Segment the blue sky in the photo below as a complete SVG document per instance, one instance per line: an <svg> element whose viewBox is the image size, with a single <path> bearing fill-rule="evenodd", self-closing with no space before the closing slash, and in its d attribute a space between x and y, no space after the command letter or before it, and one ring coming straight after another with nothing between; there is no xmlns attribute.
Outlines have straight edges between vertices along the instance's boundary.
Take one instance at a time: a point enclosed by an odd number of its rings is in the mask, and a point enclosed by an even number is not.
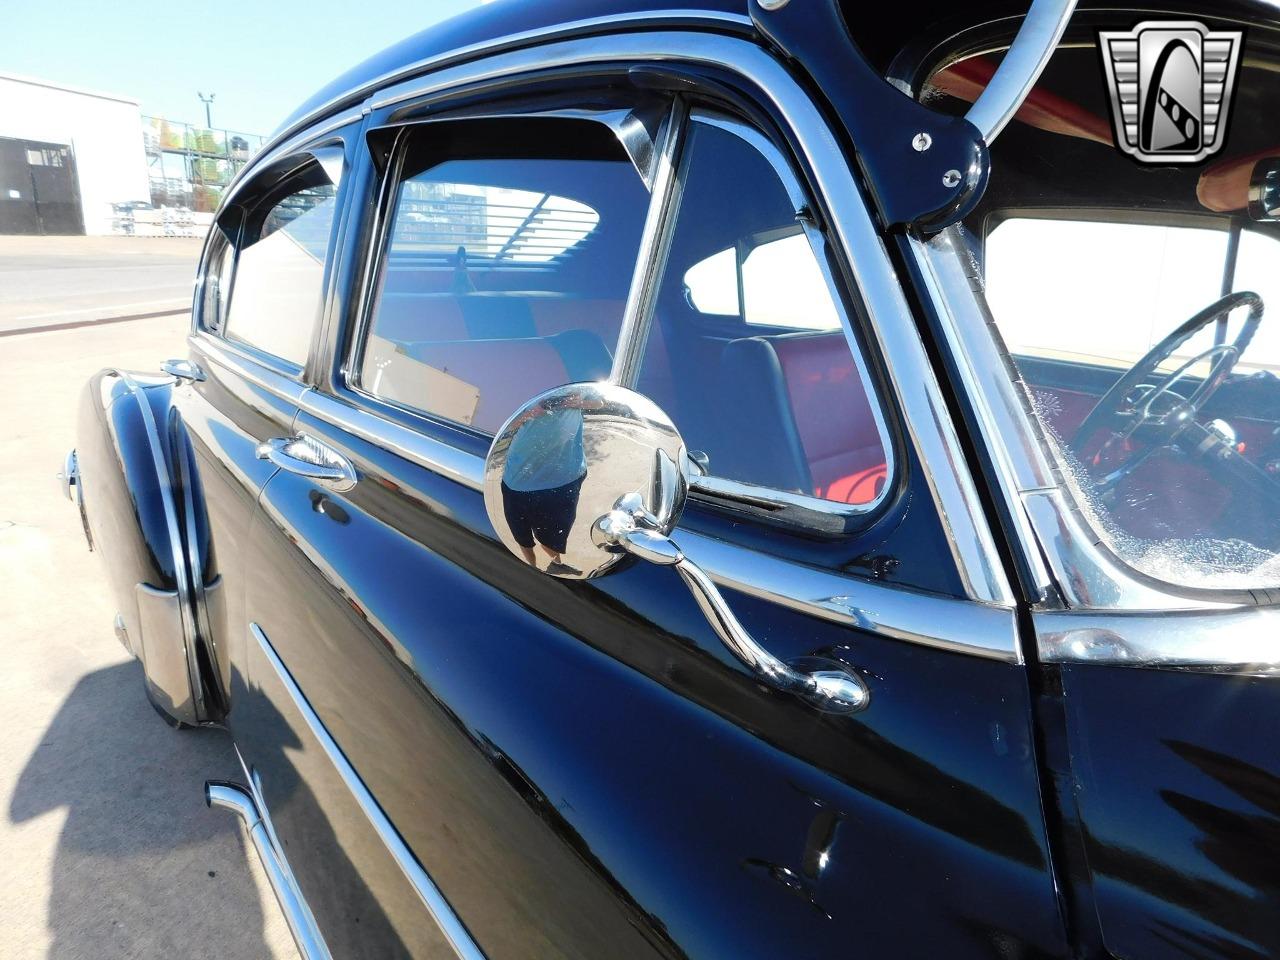
<svg viewBox="0 0 1280 960"><path fill-rule="evenodd" d="M267 135L305 98L345 69L409 34L478 5L476 0L378 0L369 4L342 0L253 0L171 3L136 0L0 0L0 71L128 96L141 101L143 113L204 125L204 110L196 91L217 94L212 109L214 126Z"/></svg>

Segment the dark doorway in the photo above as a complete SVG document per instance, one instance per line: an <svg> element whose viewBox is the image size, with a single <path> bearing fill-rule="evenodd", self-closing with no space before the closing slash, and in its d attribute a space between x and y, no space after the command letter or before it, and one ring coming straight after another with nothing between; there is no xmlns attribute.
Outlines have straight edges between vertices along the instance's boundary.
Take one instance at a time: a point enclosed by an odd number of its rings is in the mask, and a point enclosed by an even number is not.
<svg viewBox="0 0 1280 960"><path fill-rule="evenodd" d="M36 234L81 235L85 232L73 152L70 145L0 138L0 234Z"/></svg>

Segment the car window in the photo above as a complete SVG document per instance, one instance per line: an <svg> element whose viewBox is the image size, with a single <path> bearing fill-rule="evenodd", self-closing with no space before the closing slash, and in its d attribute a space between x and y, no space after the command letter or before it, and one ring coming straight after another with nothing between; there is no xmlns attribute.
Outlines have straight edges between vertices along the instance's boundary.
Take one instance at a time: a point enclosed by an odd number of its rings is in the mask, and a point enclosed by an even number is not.
<svg viewBox="0 0 1280 960"><path fill-rule="evenodd" d="M798 226L783 235L747 247L744 256L742 247L726 248L689 267L684 276L685 294L696 311L711 315L739 317L748 325L811 330L837 330L841 328L841 317L827 288L824 276L803 231Z"/></svg>
<svg viewBox="0 0 1280 960"><path fill-rule="evenodd" d="M682 157L680 201L637 387L664 407L711 477L864 508L878 500L888 480L888 450L879 405L867 379L862 358L851 352L832 278L797 216L806 202L797 181L774 146L754 129L708 114L695 114Z"/></svg>
<svg viewBox="0 0 1280 960"><path fill-rule="evenodd" d="M1208 188L1199 167L1141 170L1108 142L1074 143L1071 164L1056 163L1072 135L1050 129L1032 135L1016 129L993 148L994 169L1017 170L1017 177L993 182L993 190L1016 214L989 211L981 259L988 305L1069 492L1099 541L1130 566L1152 578L1199 590L1274 589L1280 582L1280 330L1274 313L1280 300L1280 244L1272 224L1252 223L1238 213L1248 202L1244 192L1226 204Z"/></svg>
<svg viewBox="0 0 1280 960"><path fill-rule="evenodd" d="M318 163L312 165L277 188L246 214L236 251L234 283L223 329L228 339L240 341L297 366L305 364L322 304L325 260L334 225L336 189Z"/></svg>
<svg viewBox="0 0 1280 960"><path fill-rule="evenodd" d="M1088 220L1013 218L1001 222L988 236L986 254L988 299L1007 345L1016 354L1078 359L1118 367L1132 365L1168 333L1171 323L1188 318L1221 296L1230 240L1225 223L1218 228ZM1275 238L1247 230L1241 238L1232 289L1258 292L1267 304L1280 301L1280 287L1273 267L1280 249ZM1239 362L1241 368L1280 369L1280 325L1263 324ZM1199 332L1171 354L1160 369L1169 369L1213 346L1215 330L1211 327ZM1090 282L1062 284L1060 271L1065 262ZM1243 311L1228 318L1229 336L1245 320Z"/></svg>
<svg viewBox="0 0 1280 960"><path fill-rule="evenodd" d="M389 215L390 220L356 383L362 391L490 436L521 404L547 389L570 382L601 379L610 373L649 199L649 191L610 128L585 120L531 119L518 121L463 121L453 126L454 136L442 136L438 127L422 127L409 135Z"/></svg>

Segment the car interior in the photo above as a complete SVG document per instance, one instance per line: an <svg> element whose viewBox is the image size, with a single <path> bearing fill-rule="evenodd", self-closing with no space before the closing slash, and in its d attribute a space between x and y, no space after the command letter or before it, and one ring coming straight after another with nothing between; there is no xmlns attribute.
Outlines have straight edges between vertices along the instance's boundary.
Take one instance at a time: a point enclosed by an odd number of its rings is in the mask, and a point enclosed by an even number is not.
<svg viewBox="0 0 1280 960"><path fill-rule="evenodd" d="M362 390L491 436L526 401L554 385L609 376L650 194L614 135L601 124L572 120L524 120L527 136L513 136L513 121L460 121L447 137L424 127L408 145L361 370ZM742 140L712 125L696 124L686 148L682 200L637 385L672 417L696 458L714 476L845 504L874 502L886 481L886 456L879 422L825 286L807 295L813 309L790 316L744 310L742 264L764 265L772 254L813 259L790 197L770 163ZM688 284L689 272L717 254L736 253L702 270L716 310L701 309ZM780 240L781 246L752 258L752 252ZM821 274L811 265L805 279L821 283ZM754 287L774 289L780 284L753 279Z"/></svg>
<svg viewBox="0 0 1280 960"><path fill-rule="evenodd" d="M1136 566L1156 576L1208 586L1234 587L1277 578L1275 556L1280 547L1280 376L1280 224L1249 217L1249 182L1256 168L1280 153L1274 117L1280 82L1274 63L1244 58L1236 84L1236 98L1223 152L1203 163L1187 166L1143 165L1114 147L1103 68L1094 42L1074 41L1059 48L1028 100L992 149L993 175L982 201L963 226L966 240L985 278L987 302L1034 408L1077 492L1081 507ZM934 72L922 97L942 109L961 114L995 68L991 56L975 56Z"/></svg>

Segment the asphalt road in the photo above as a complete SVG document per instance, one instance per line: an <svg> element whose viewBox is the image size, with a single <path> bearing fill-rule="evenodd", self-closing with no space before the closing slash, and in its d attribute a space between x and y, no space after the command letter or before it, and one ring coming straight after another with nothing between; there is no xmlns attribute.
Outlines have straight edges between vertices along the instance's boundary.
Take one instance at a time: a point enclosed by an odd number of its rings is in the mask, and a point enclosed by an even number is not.
<svg viewBox="0 0 1280 960"><path fill-rule="evenodd" d="M189 310L196 264L202 241L185 238L83 237L0 237L0 336L10 331L83 323L94 320Z"/></svg>
<svg viewBox="0 0 1280 960"><path fill-rule="evenodd" d="M115 608L97 554L89 554L74 506L64 499L53 478L73 440L78 394L89 375L107 363L152 370L164 358L182 355L187 317L175 316L0 337L0 534L0 956L10 960L33 958L205 958L231 960L297 957L270 889L234 817L204 808L202 786L207 778L241 779L228 736L218 730L172 731L155 716L143 695L140 670L110 630ZM0 245L0 292L10 325L20 290L30 314L68 312L66 284L92 285L104 302L122 304L151 297L124 289L181 272L189 286L193 244L168 239L154 259L139 251L91 250L88 243L69 253L7 253ZM80 313L72 318L93 321L95 313Z"/></svg>

